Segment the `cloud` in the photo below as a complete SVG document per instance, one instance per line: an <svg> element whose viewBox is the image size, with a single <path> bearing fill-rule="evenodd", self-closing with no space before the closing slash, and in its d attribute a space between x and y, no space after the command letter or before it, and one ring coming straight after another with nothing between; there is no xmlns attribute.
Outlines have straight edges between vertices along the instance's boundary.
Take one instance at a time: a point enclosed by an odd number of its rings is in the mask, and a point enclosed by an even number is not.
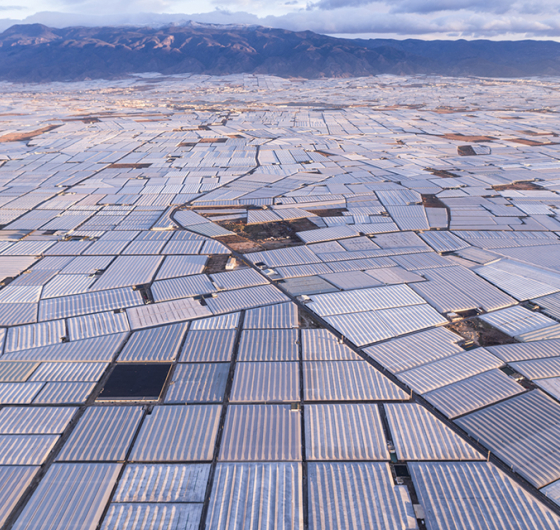
<svg viewBox="0 0 560 530"><path fill-rule="evenodd" d="M371 0L321 0L314 3L310 3L307 8L307 10L317 9L328 10L343 8L353 7L367 5L378 3Z"/></svg>
<svg viewBox="0 0 560 530"><path fill-rule="evenodd" d="M321 33L334 34L358 34L410 36L424 36L446 38L450 36L462 38L487 38L556 37L560 36L560 16L544 18L539 16L534 17L515 15L505 16L498 14L467 12L445 12L437 16L389 12L382 13L370 5L330 10L298 11L279 17L263 17L262 22L266 25L300 31L307 29Z"/></svg>
<svg viewBox="0 0 560 530"><path fill-rule="evenodd" d="M105 15L110 14L144 13L152 11L160 12L168 10L174 2L167 0L69 0L57 0L63 5L75 12L82 14L95 15L102 13Z"/></svg>
<svg viewBox="0 0 560 530"><path fill-rule="evenodd" d="M462 10L471 11L476 13L483 12L505 13L511 9L512 3L510 0L413 0L398 0L391 3L392 7L391 12L400 13L412 13L425 14L446 11L458 11Z"/></svg>
<svg viewBox="0 0 560 530"><path fill-rule="evenodd" d="M497 0L386 0L319 0L308 5L308 10L330 10L366 6L376 10L381 13L387 12L392 13L415 14L430 14L446 12L459 13L490 13L503 14L507 13L518 14L541 14L545 16L549 16L560 12L560 5L557 0L543 0L537 1L529 0L523 1Z"/></svg>
<svg viewBox="0 0 560 530"><path fill-rule="evenodd" d="M176 14L143 12L131 10L127 13L106 13L100 14L66 13L46 11L33 14L21 20L7 19L0 19L0 32L15 24L30 24L39 23L50 27L59 28L74 26L83 26L87 27L98 26L118 26L122 25L145 26L160 26L168 24L183 24L191 20L203 23L228 24L255 24L265 25L262 19L253 14L240 12L232 13L225 10L216 10L212 12L192 15L180 13Z"/></svg>
<svg viewBox="0 0 560 530"><path fill-rule="evenodd" d="M380 1L372 2L364 0L321 0L312 5L311 9L290 6L284 14L267 14L259 16L246 10L231 10L232 3L245 3L249 0L229 0L229 6L205 13L187 14L150 13L146 5L165 6L174 0L138 0L126 0L127 11L123 11L125 0L66 0L89 10L78 14L50 12L39 13L23 19L24 24L38 22L55 27L75 25L96 26L103 25L162 25L168 23L181 23L191 20L203 23L228 24L253 24L298 31L311 30L317 33L406 38L491 38L495 39L550 38L558 39L560 35L560 19L558 0L542 0L538 3L530 1L510 3L511 9L501 0L493 0L487 8L482 0L394 0L390 4ZM0 20L0 31L17 22L12 19ZM106 7L97 11L103 15L93 14L89 11L100 4ZM538 9L548 10L545 17ZM451 10L451 2L458 8Z"/></svg>

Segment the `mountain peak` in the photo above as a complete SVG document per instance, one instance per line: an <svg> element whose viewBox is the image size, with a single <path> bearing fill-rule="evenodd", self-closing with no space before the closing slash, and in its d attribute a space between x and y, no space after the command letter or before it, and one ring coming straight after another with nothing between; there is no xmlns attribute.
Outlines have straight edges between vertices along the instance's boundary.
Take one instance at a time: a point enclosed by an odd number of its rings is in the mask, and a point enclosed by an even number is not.
<svg viewBox="0 0 560 530"><path fill-rule="evenodd" d="M42 24L37 23L33 24L20 24L12 26L0 34L0 43L4 46L12 46L16 44L20 45L29 46L37 45L57 40L61 38L53 31L56 31Z"/></svg>
<svg viewBox="0 0 560 530"><path fill-rule="evenodd" d="M477 41L425 41L409 39L404 41L385 39L355 40L335 38L306 31L297 32L254 25L219 25L185 21L184 23L153 27L146 26L74 27L55 29L39 24L15 25L0 35L0 80L31 82L113 78L150 71L166 75L188 73L219 75L242 73L261 73L289 77L314 78L364 76L382 74L431 74L461 76L511 77L541 75L560 75L560 43L541 41L507 42Z"/></svg>

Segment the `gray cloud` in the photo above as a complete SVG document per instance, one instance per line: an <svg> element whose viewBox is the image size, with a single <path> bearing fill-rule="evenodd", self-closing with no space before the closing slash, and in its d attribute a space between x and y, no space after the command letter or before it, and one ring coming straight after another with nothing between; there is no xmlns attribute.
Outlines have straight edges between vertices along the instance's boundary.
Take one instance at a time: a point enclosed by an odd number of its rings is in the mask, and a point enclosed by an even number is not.
<svg viewBox="0 0 560 530"><path fill-rule="evenodd" d="M264 17L263 22L267 25L296 30L309 29L320 33L341 34L390 34L403 36L417 36L428 35L432 38L437 37L472 38L519 37L558 37L560 33L560 16L552 16L545 18L538 16L503 15L498 13L451 12L436 16L408 13L380 12L367 6L332 10L297 11L280 17Z"/></svg>
<svg viewBox="0 0 560 530"><path fill-rule="evenodd" d="M368 6L381 12L419 14L430 14L446 12L462 13L488 13L503 14L507 13L520 14L541 14L546 16L560 12L560 5L557 0L542 0L538 1L530 0L525 1L497 0L387 0L319 0L308 5L308 10L330 10L357 7Z"/></svg>
<svg viewBox="0 0 560 530"><path fill-rule="evenodd" d="M400 13L416 13L425 14L444 11L455 11L464 10L476 12L484 12L505 13L511 9L512 3L510 0L419 0L398 0L391 3L391 12Z"/></svg>
<svg viewBox="0 0 560 530"><path fill-rule="evenodd" d="M170 3L166 0L136 0L132 2L128 0L69 0L72 2L77 2L82 7L79 9L89 13L118 13L139 13L153 11L165 11L170 7Z"/></svg>
<svg viewBox="0 0 560 530"><path fill-rule="evenodd" d="M546 0L538 1L531 0L527 1L514 3L513 10L520 14L529 14L538 15L542 14L545 16L553 16L560 13L560 4L555 0Z"/></svg>
<svg viewBox="0 0 560 530"><path fill-rule="evenodd" d="M329 10L343 8L353 7L367 5L377 3L371 0L321 0L314 3L310 3L307 8L307 10L318 9Z"/></svg>
<svg viewBox="0 0 560 530"><path fill-rule="evenodd" d="M380 1L374 3L362 0L320 0L315 6L329 2L330 8L294 8L288 13L278 16L269 15L260 17L251 12L217 9L209 13L187 14L156 14L147 12L147 4L154 5L153 0L126 0L126 11L123 7L125 0L65 0L80 2L82 14L59 13L51 12L38 13L23 20L24 24L37 22L56 27L75 25L161 25L167 23L180 23L190 20L206 23L227 24L257 24L297 31L309 30L321 33L334 34L433 38L560 38L560 16L558 12L558 0L543 0L539 3L530 1L510 3L511 7L507 12L504 0L495 0L487 10L481 0L394 0L390 5ZM6 19L0 21L0 30L5 29L17 21ZM174 0L156 0L156 8ZM95 6L102 15L92 14ZM241 4L249 0L229 0ZM450 2L461 9L450 9ZM107 9L99 9L100 1Z"/></svg>

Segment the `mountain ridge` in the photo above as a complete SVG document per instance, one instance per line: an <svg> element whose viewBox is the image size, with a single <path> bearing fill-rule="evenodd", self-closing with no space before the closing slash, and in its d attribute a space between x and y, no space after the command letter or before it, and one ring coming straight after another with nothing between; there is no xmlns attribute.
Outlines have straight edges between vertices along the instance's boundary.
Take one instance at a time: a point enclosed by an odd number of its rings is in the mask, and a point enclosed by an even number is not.
<svg viewBox="0 0 560 530"><path fill-rule="evenodd" d="M436 41L376 39L342 39L305 31L298 32L253 25L222 25L191 22L179 25L153 26L123 26L53 28L40 24L15 25L0 33L0 80L20 82L74 81L99 78L112 79L143 72L158 72L165 75L188 73L218 75L246 73L308 78L357 77L389 73L399 75L425 74L459 76L516 77L547 75L560 75L560 44L552 41Z"/></svg>

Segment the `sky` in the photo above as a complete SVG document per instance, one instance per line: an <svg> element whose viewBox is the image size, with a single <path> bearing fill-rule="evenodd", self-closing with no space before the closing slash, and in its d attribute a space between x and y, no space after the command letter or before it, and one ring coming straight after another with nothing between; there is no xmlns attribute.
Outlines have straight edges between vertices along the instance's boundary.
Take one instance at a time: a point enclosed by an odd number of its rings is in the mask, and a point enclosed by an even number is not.
<svg viewBox="0 0 560 530"><path fill-rule="evenodd" d="M508 40L531 39L560 40L560 0L296 0L133 0L0 0L0 31L14 24L39 22L54 27L77 25L95 26L120 24L157 25L192 20L205 23L230 24L256 24L298 31L309 30L330 35L366 38L477 39Z"/></svg>

